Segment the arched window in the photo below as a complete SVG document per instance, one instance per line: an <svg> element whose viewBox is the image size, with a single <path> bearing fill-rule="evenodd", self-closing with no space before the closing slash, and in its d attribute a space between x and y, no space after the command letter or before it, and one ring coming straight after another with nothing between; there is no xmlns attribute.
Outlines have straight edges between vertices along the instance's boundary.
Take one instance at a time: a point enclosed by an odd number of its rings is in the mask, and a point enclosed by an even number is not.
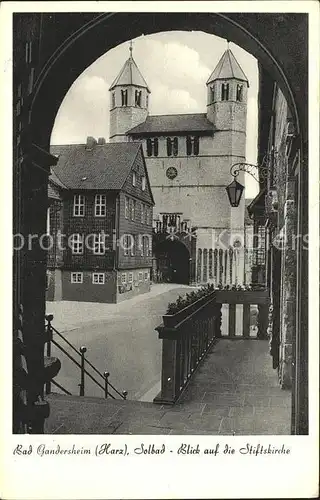
<svg viewBox="0 0 320 500"><path fill-rule="evenodd" d="M169 137L167 137L167 156L171 156L172 154L172 139Z"/></svg>
<svg viewBox="0 0 320 500"><path fill-rule="evenodd" d="M213 277L213 250L211 249L209 249L209 279L212 279Z"/></svg>
<svg viewBox="0 0 320 500"><path fill-rule="evenodd" d="M112 107L113 109L116 105L115 96L115 92L113 92L112 95Z"/></svg>
<svg viewBox="0 0 320 500"><path fill-rule="evenodd" d="M208 277L207 276L208 257L208 251L209 250L205 249L203 251L203 281L206 282L207 282Z"/></svg>
<svg viewBox="0 0 320 500"><path fill-rule="evenodd" d="M192 137L188 136L187 135L186 142L186 150L187 156L194 155L198 155L199 153L199 136Z"/></svg>
<svg viewBox="0 0 320 500"><path fill-rule="evenodd" d="M178 155L178 137L174 137L173 140L173 155L176 156Z"/></svg>
<svg viewBox="0 0 320 500"><path fill-rule="evenodd" d="M121 90L121 102L122 106L127 106L128 98L128 91L126 90Z"/></svg>
<svg viewBox="0 0 320 500"><path fill-rule="evenodd" d="M243 85L238 84L236 90L236 100L240 102L243 100Z"/></svg>
<svg viewBox="0 0 320 500"><path fill-rule="evenodd" d="M141 107L141 101L142 95L142 91L136 90L135 91L135 104L137 107Z"/></svg>
<svg viewBox="0 0 320 500"><path fill-rule="evenodd" d="M211 88L210 86L210 103L213 103L215 100L215 90L213 85Z"/></svg>
<svg viewBox="0 0 320 500"><path fill-rule="evenodd" d="M158 146L159 146L157 137L153 138L155 139L149 138L148 138L146 142L147 146L147 156L158 156Z"/></svg>
<svg viewBox="0 0 320 500"><path fill-rule="evenodd" d="M221 90L221 100L224 101L229 100L229 84L227 83L222 83Z"/></svg>

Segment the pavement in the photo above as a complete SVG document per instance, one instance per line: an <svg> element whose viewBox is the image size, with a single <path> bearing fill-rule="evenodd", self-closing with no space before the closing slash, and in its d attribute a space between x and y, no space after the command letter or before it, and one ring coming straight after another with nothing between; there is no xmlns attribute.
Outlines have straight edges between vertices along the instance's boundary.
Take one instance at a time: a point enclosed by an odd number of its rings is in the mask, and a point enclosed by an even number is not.
<svg viewBox="0 0 320 500"><path fill-rule="evenodd" d="M66 332L93 322L100 322L118 317L121 313L132 309L138 304L140 304L172 290L177 290L177 297L180 292L183 295L189 291L198 287L187 286L176 284L170 284L163 283L159 284L152 284L150 292L144 293L123 301L117 304L111 304L90 302L64 301L46 302L46 314L53 314L54 318L52 323L55 328L62 333Z"/></svg>
<svg viewBox="0 0 320 500"><path fill-rule="evenodd" d="M84 345L87 349L86 358L102 373L106 371L110 373L110 381L119 391L128 390L128 399L147 401L152 401L160 389L162 341L158 339L158 335L155 329L162 321L162 316L166 310L168 303L176 299L179 294L183 295L192 287L170 284L157 284L152 286L151 291L118 304L85 303L75 302L47 302L47 313L54 314L53 326L64 335L66 339L78 349ZM71 360L52 344L52 355L61 359L62 367L55 380L72 394L79 395L80 370ZM85 395L99 397L103 397L103 390L95 384L86 375L85 380ZM66 343L54 333L53 339L58 341L68 353L73 355L79 363L79 358ZM97 380L104 385L104 380L90 370Z"/></svg>
<svg viewBox="0 0 320 500"><path fill-rule="evenodd" d="M157 405L149 402L117 400L57 395L48 396L52 413L46 422L46 433L51 434L170 434L227 435L289 435L291 415L291 392L279 389L276 371L272 369L271 359L267 341L248 339L220 339L212 348L198 369L178 402L172 406Z"/></svg>

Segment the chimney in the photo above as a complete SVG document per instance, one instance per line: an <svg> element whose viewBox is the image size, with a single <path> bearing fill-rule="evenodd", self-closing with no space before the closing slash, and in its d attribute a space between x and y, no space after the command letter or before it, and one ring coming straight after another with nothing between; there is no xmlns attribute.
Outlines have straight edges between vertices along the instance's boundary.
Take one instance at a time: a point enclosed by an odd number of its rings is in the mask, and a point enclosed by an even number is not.
<svg viewBox="0 0 320 500"><path fill-rule="evenodd" d="M95 144L97 144L97 142L95 138L90 136L88 138L87 136L86 149L88 150L92 150Z"/></svg>
<svg viewBox="0 0 320 500"><path fill-rule="evenodd" d="M98 140L98 145L102 145L106 144L106 141L104 137L99 137Z"/></svg>

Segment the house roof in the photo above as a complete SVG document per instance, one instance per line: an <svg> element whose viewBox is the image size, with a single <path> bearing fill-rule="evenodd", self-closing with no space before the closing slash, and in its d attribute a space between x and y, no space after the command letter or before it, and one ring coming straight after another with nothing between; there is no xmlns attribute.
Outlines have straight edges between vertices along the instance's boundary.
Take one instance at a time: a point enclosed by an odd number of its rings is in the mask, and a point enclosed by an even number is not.
<svg viewBox="0 0 320 500"><path fill-rule="evenodd" d="M158 133L199 132L209 132L213 133L216 129L212 123L207 118L206 113L198 113L196 114L185 114L163 115L158 115L148 116L145 121L128 131L127 134L137 135L147 133Z"/></svg>
<svg viewBox="0 0 320 500"><path fill-rule="evenodd" d="M232 78L248 82L247 78L235 57L231 50L227 49L222 56L219 61L217 65L207 81L207 85L218 79L228 79Z"/></svg>
<svg viewBox="0 0 320 500"><path fill-rule="evenodd" d="M119 86L125 86L132 85L146 88L149 93L151 93L146 82L136 64L136 63L131 55L125 63L120 72L116 78L113 82L109 89L111 91L114 87Z"/></svg>
<svg viewBox="0 0 320 500"><path fill-rule="evenodd" d="M51 146L51 153L60 157L57 163L52 169L52 178L57 179L66 188L72 189L119 190L123 187L125 181L131 170L132 166L141 147L140 143L107 143L100 145L96 145L89 150L85 144L79 144L55 146Z"/></svg>

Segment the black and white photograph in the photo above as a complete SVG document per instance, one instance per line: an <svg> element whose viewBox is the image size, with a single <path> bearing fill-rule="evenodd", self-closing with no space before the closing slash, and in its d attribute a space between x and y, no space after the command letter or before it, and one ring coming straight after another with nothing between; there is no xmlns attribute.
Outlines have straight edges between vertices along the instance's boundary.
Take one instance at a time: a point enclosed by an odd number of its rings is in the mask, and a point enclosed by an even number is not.
<svg viewBox="0 0 320 500"><path fill-rule="evenodd" d="M306 460L294 450L294 435L314 443L317 414L317 367L319 267L318 124L310 124L310 112L318 123L319 50L315 21L320 16L317 2L269 2L199 2L199 9L188 2L37 2L3 2L1 23L10 18L10 28L5 35L12 45L11 61L2 58L3 73L10 67L12 80L3 93L13 120L4 119L4 135L12 145L12 161L5 161L9 181L2 219L12 225L8 239L13 241L6 267L12 266L12 285L3 285L3 296L7 295L6 357L7 373L7 428L11 438L10 459L18 471L33 459L34 467L64 467L64 460L74 460L72 475L84 474L86 458L91 468L115 459L118 481L123 481L131 460L137 470L173 466L169 460L197 461L212 470L219 458L231 484L231 469L251 458L266 484L270 482L268 460L278 460L277 474L296 476L306 470L285 462ZM165 484L159 489L129 491L123 484L111 491L100 489L96 497L85 485L82 498L172 498ZM57 487L57 493L30 488L30 496L14 485L2 498L53 498L81 498ZM289 491L291 496L318 496L314 461L310 463L308 483ZM190 487L190 498L217 498L215 490ZM284 485L274 489L274 497L284 498ZM182 475L198 474L202 472L188 467ZM160 469L153 481L166 483ZM254 491L253 484L247 498L260 498Z"/></svg>

